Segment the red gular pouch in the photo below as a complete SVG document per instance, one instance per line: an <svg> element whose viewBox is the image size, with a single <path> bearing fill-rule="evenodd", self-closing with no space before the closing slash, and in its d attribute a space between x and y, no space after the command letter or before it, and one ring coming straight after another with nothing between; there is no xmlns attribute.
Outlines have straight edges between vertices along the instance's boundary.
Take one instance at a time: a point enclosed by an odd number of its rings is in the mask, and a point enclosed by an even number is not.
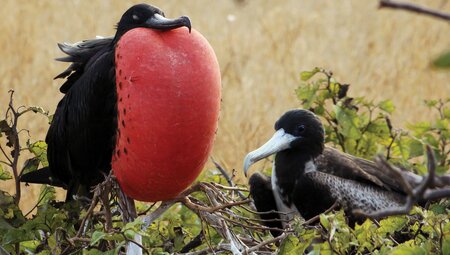
<svg viewBox="0 0 450 255"><path fill-rule="evenodd" d="M192 184L203 168L211 150L217 128L220 108L221 88L220 68L213 49L204 37L193 28L190 34L187 28L180 28L167 31L159 31L146 28L135 28L124 34L119 41L115 49L118 126L115 151L112 161L112 168L123 191L133 199L150 202L172 199Z"/></svg>

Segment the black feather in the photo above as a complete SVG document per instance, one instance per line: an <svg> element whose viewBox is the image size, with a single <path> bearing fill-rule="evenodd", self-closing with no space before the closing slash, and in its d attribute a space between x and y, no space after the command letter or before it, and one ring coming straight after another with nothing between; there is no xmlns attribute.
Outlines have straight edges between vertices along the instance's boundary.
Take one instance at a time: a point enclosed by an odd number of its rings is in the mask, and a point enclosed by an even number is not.
<svg viewBox="0 0 450 255"><path fill-rule="evenodd" d="M260 218L264 220L263 224L268 227L273 228L283 229L280 214L275 212L278 211L275 199L273 193L271 185L271 180L267 177L258 173L254 173L251 177L249 181L250 189L250 194L254 201L255 206L258 212L262 212L264 214L260 214ZM281 235L283 232L276 230L270 230L271 234L275 237ZM268 213L272 211L272 213Z"/></svg>
<svg viewBox="0 0 450 255"><path fill-rule="evenodd" d="M57 46L68 56L56 59L63 62L71 62L70 66L54 78L67 78L59 90L66 95L59 102L46 137L49 167L43 171L39 171L23 176L22 180L31 183L47 183L47 180L57 180L56 184L64 187L68 190L66 200L71 199L76 193L89 194L90 187L101 182L111 169L111 160L115 146L117 126L117 95L115 81L115 46L125 32L133 28L144 27L151 29L168 30L184 26L190 27L190 20L186 17L181 17L177 19L159 19L157 14L162 14L161 10L146 4L138 4L127 10L118 23L116 35L112 37L87 40L74 44L61 43Z"/></svg>

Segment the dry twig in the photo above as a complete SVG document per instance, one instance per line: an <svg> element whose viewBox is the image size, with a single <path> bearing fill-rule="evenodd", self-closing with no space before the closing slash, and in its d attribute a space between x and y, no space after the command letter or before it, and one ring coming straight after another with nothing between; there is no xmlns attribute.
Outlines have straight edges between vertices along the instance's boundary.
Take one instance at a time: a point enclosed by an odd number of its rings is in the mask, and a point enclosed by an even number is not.
<svg viewBox="0 0 450 255"><path fill-rule="evenodd" d="M439 182L439 177L435 177L436 166L436 162L434 154L430 146L426 146L426 151L428 163L427 162L428 173L417 186L413 188L402 173L401 170L391 165L383 159L378 159L377 162L378 166L392 176L399 179L401 187L407 194L406 201L404 206L388 208L370 213L365 212L359 209L353 211L354 214L373 219L377 219L393 215L408 214L412 207L420 201L437 199L450 197L450 187L438 188L434 188L434 183L437 179Z"/></svg>
<svg viewBox="0 0 450 255"><path fill-rule="evenodd" d="M387 8L400 9L408 11L427 15L445 20L450 21L450 14L424 7L409 3L400 2L391 0L380 0L379 5L380 8Z"/></svg>

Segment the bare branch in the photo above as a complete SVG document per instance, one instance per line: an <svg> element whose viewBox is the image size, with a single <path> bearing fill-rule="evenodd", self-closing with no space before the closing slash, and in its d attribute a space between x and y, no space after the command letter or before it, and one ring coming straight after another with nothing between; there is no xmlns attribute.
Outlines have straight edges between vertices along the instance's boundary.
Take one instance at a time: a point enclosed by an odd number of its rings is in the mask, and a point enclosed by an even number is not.
<svg viewBox="0 0 450 255"><path fill-rule="evenodd" d="M398 169L392 166L384 160L380 159L377 160L378 165L385 170L390 172L394 176L398 177L403 188L407 194L406 201L403 206L388 208L369 213L359 209L353 211L354 214L369 218L376 219L394 215L408 214L409 212L416 203L422 200L429 200L450 197L450 188L446 188L432 189L435 180L436 162L434 154L430 146L426 146L426 151L428 163L427 162L428 173L416 187L412 189L408 182Z"/></svg>
<svg viewBox="0 0 450 255"><path fill-rule="evenodd" d="M169 200L171 201L166 201L161 203L161 204L157 209L147 216L145 216L143 220L144 224L142 227L142 229L146 229L158 218L173 205L177 202L179 201L177 200Z"/></svg>
<svg viewBox="0 0 450 255"><path fill-rule="evenodd" d="M230 186L233 187L235 187L236 186L233 181L231 177L229 176L227 171L217 162L211 157L212 162L225 178ZM237 190L237 193L242 199L246 199L246 196L239 190Z"/></svg>
<svg viewBox="0 0 450 255"><path fill-rule="evenodd" d="M399 9L417 13L422 14L428 15L437 18L442 19L448 21L450 21L450 14L439 11L409 3L400 2L391 0L380 0L379 5L380 8L388 8Z"/></svg>

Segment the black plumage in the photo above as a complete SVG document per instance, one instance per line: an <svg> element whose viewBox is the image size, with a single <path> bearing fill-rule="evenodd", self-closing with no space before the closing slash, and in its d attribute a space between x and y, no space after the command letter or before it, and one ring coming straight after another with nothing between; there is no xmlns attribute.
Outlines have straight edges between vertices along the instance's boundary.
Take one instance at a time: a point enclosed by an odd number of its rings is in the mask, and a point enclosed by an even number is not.
<svg viewBox="0 0 450 255"><path fill-rule="evenodd" d="M67 189L67 199L71 199L74 194L88 195L90 187L102 181L111 168L111 161L116 141L117 123L117 96L115 80L115 45L126 32L134 28L142 27L151 29L168 30L184 26L191 28L190 20L185 16L175 19L166 19L160 9L146 4L139 4L132 7L125 12L117 25L117 31L114 37L89 40L72 45L68 44L59 44L60 49L68 55L57 60L72 63L67 69L54 78L66 78L65 83L61 86L60 91L65 94L58 105L46 137L46 141L48 145L48 155L49 167L22 176L21 181L35 183L43 183L61 186Z"/></svg>
<svg viewBox="0 0 450 255"><path fill-rule="evenodd" d="M352 156L324 146L324 129L319 119L312 112L305 110L292 110L284 114L275 124L276 133L267 143L247 155L244 162L244 168L245 174L251 165L257 161L269 156L275 154L271 179L261 182L260 187L250 184L250 191L258 211L265 211L276 210L284 212L297 212L307 220L327 210L336 202L345 210L351 224L362 219L352 213L353 209L360 209L368 213L387 208L401 206L406 200L405 194L398 181L382 174L373 162ZM405 179L409 181L413 186L419 183L423 178L412 173L404 172ZM260 207L266 199L272 204L272 199L276 200L276 207ZM268 198L267 186L271 183L272 197ZM259 194L262 186L264 189L264 197ZM283 218L281 214L276 219ZM291 217L283 217L289 220Z"/></svg>
<svg viewBox="0 0 450 255"><path fill-rule="evenodd" d="M280 216L277 212L277 207L276 202L273 195L273 192L269 178L259 173L255 173L250 177L249 182L252 197L253 197L255 205L259 212L263 212L260 214L260 218L264 220L267 227L272 228L270 231L273 236L277 236L281 234L281 229L283 229L282 220Z"/></svg>

